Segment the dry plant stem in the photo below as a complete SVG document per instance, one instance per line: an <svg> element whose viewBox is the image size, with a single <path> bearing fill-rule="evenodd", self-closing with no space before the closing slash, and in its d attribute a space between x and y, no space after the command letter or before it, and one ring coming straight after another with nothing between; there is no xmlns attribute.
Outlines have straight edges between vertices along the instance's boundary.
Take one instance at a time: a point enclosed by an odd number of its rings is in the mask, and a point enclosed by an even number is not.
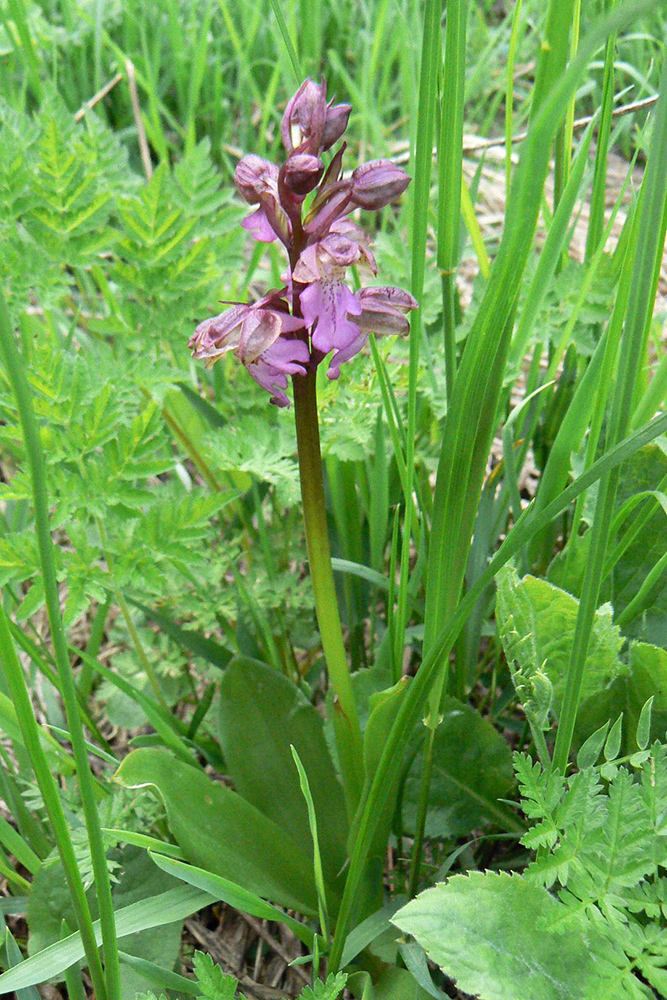
<svg viewBox="0 0 667 1000"><path fill-rule="evenodd" d="M92 110L95 106L100 101L122 80L122 73L116 73L114 77L110 80L79 109L74 116L74 119L77 123L83 119L87 111Z"/></svg>
<svg viewBox="0 0 667 1000"><path fill-rule="evenodd" d="M293 376L296 426L301 489L309 566L323 650L330 679L337 703L337 739L346 799L349 811L353 814L359 799L363 782L363 747L359 720L343 638L332 567L326 514L316 395L316 372L313 368L304 376Z"/></svg>
<svg viewBox="0 0 667 1000"><path fill-rule="evenodd" d="M139 144L142 163L147 180L150 181L152 177L153 171L152 163L145 129L142 117L137 88L136 84L135 69L131 60L127 59L125 65L132 106L133 114L137 130Z"/></svg>
<svg viewBox="0 0 667 1000"><path fill-rule="evenodd" d="M476 153L489 149L504 146L507 140L503 137L499 137L488 139L473 139L469 136L465 136L463 143L463 153ZM650 97L615 108L612 113L612 119L652 108L657 102L660 95L656 94ZM576 130L587 127L597 116L597 114L582 117L573 121L573 128ZM526 131L510 136L509 141L512 145L518 144L526 140L529 132ZM392 158L394 163L399 164L406 162L410 157L409 151L403 151ZM433 153L434 157L438 150L434 149Z"/></svg>

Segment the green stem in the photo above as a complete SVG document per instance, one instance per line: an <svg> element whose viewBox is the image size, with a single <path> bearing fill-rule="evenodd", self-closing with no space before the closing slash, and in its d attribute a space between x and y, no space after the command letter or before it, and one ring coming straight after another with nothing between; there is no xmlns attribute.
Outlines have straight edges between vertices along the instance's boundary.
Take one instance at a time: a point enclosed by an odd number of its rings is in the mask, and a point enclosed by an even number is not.
<svg viewBox="0 0 667 1000"><path fill-rule="evenodd" d="M332 568L325 502L316 394L316 369L311 369L306 375L293 377L297 440L302 500L309 565L323 650L331 683L337 702L334 718L346 800L351 816L356 809L363 784L363 748L360 724L344 643Z"/></svg>
<svg viewBox="0 0 667 1000"><path fill-rule="evenodd" d="M35 718L23 671L16 654L5 611L0 603L0 658L23 737L50 822L62 863L96 995L101 1000L107 997L103 972L95 937L92 920L57 786L50 771L47 759L41 743L39 727ZM0 293L0 340L6 362L9 362L7 342L11 340L11 348L16 353L4 299Z"/></svg>
<svg viewBox="0 0 667 1000"><path fill-rule="evenodd" d="M35 523L49 624L73 753L89 842L101 920L106 986L98 996L110 1000L121 1000L120 973L112 897L103 839L96 803L95 788L80 718L76 689L60 612L60 605L52 538L50 533L45 466L28 383L21 358L16 346L4 296L0 296L0 344L8 375L14 391L25 442L32 487Z"/></svg>
<svg viewBox="0 0 667 1000"><path fill-rule="evenodd" d="M512 151L513 121L514 73L515 60L519 31L521 24L521 16L522 0L516 0L513 15L506 71L505 122L505 172L506 202L509 202L509 194L511 185L512 167L511 155Z"/></svg>
<svg viewBox="0 0 667 1000"><path fill-rule="evenodd" d="M410 900L416 895L419 885L419 879L421 868L421 860L430 795L430 787L432 778L433 756L433 750L437 726L428 725L424 743L423 757L415 835L411 860L411 866L408 893Z"/></svg>
<svg viewBox="0 0 667 1000"><path fill-rule="evenodd" d="M667 198L667 181L663 166L667 156L667 59L662 66L660 97L656 109L648 161L642 187L642 203L638 218L638 241L632 269L632 280L629 291L617 378L611 409L607 441L610 449L621 442L628 432L632 415L632 401L641 364L643 339L653 311L655 262L662 257L664 236L661 224ZM554 765L564 772L567 765L576 723L587 655L596 611L616 500L620 470L615 469L601 480L591 532L591 540L574 635L554 753Z"/></svg>
<svg viewBox="0 0 667 1000"><path fill-rule="evenodd" d="M597 144L589 222L587 234L585 258L587 262L591 259L601 241L604 227L605 202L608 154L612 122L614 95L614 63L616 44L616 33L612 33L607 40L605 51L605 62L603 82L603 97Z"/></svg>

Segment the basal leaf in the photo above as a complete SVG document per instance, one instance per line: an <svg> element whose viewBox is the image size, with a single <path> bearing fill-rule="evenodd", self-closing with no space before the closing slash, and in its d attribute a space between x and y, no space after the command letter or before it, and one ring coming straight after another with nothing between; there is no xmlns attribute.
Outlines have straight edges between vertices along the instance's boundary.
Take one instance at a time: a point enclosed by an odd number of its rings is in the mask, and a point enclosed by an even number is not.
<svg viewBox="0 0 667 1000"><path fill-rule="evenodd" d="M317 914L317 901L311 863L308 857L285 831L237 793L161 749L138 749L126 757L116 775L116 780L126 787L152 787L164 801L171 831L189 862L239 883L264 898L312 916Z"/></svg>
<svg viewBox="0 0 667 1000"><path fill-rule="evenodd" d="M650 725L650 739L662 737L667 729L667 651L657 646L639 642L630 644L628 661L629 671L616 678L607 689L588 699L581 705L578 721L579 736L590 734L609 720L614 720L623 712L623 752L627 753L636 749L635 738L642 710L648 699L653 698Z"/></svg>
<svg viewBox="0 0 667 1000"><path fill-rule="evenodd" d="M305 856L311 858L313 849L307 810L290 746L294 745L305 769L314 801L326 880L333 886L344 864L347 832L346 810L342 789L326 745L323 718L289 679L264 663L240 657L233 660L225 671L220 688L219 731L222 750L228 770L240 795L286 831Z"/></svg>

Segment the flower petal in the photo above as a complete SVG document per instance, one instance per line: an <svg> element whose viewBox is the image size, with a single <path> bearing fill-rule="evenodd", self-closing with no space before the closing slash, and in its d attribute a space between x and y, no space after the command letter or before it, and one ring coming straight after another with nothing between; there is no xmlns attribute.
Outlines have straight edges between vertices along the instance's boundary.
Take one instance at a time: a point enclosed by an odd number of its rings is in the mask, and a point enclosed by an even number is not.
<svg viewBox="0 0 667 1000"><path fill-rule="evenodd" d="M188 344L195 358L208 358L220 356L228 351L236 348L240 340L242 325L250 307L241 304L235 306L216 316L209 318L198 325Z"/></svg>
<svg viewBox="0 0 667 1000"><path fill-rule="evenodd" d="M400 288L392 286L383 286L381 287L368 287L360 289L356 294L362 305L368 300L373 300L385 303L399 309L407 311L418 308L418 303L411 294Z"/></svg>
<svg viewBox="0 0 667 1000"><path fill-rule="evenodd" d="M412 309L417 308L417 302L409 293L399 288L388 286L375 288L366 288L358 290L355 295L361 308L361 312L356 321L362 330L382 335L404 335L408 333L410 328L408 319L405 314Z"/></svg>
<svg viewBox="0 0 667 1000"><path fill-rule="evenodd" d="M263 356L262 360L276 370L288 374L306 374L303 366L309 362L310 356L308 345L303 340L289 340L281 337L267 350Z"/></svg>
<svg viewBox="0 0 667 1000"><path fill-rule="evenodd" d="M358 326L348 318L348 314L357 316L361 311L361 307L350 289L340 280L326 279L309 285L301 292L300 298L301 306L306 326L313 329L312 342L315 348L325 354L332 350L343 350L359 336L360 331Z"/></svg>
<svg viewBox="0 0 667 1000"><path fill-rule="evenodd" d="M250 154L243 157L236 166L234 178L237 189L246 202L250 204L257 204L260 200L260 196L264 193L272 190L277 191L278 176L279 172L276 165L254 154Z"/></svg>
<svg viewBox="0 0 667 1000"><path fill-rule="evenodd" d="M327 150L343 135L347 128L350 114L352 110L352 105L346 104L330 105L326 107L326 115L322 138L322 149Z"/></svg>
<svg viewBox="0 0 667 1000"><path fill-rule="evenodd" d="M281 321L277 314L268 310L255 309L249 313L243 324L241 337L238 348L238 355L240 360L247 365L254 361L279 338L281 330Z"/></svg>
<svg viewBox="0 0 667 1000"><path fill-rule="evenodd" d="M382 159L362 164L356 168L352 175L352 180L354 187L352 199L355 204L367 210L378 210L393 201L406 189L411 179L402 169L389 160Z"/></svg>
<svg viewBox="0 0 667 1000"><path fill-rule="evenodd" d="M281 134L284 146L289 155L296 149L317 155L320 150L327 112L326 97L326 83L318 84L308 77L301 85L286 106L281 125Z"/></svg>
<svg viewBox="0 0 667 1000"><path fill-rule="evenodd" d="M257 241L261 242L270 243L276 240L277 236L270 224L264 209L262 206L241 221L241 226L249 232Z"/></svg>
<svg viewBox="0 0 667 1000"><path fill-rule="evenodd" d="M358 337L350 342L347 347L335 353L332 358L327 373L327 377L332 380L336 380L340 375L340 368L341 364L355 356L365 345L368 339L368 333L365 331L361 331Z"/></svg>
<svg viewBox="0 0 667 1000"><path fill-rule="evenodd" d="M289 400L284 391L287 387L287 375L280 372L260 359L248 367L248 371L256 382L263 388L272 394L271 402L281 407L285 407L289 406Z"/></svg>

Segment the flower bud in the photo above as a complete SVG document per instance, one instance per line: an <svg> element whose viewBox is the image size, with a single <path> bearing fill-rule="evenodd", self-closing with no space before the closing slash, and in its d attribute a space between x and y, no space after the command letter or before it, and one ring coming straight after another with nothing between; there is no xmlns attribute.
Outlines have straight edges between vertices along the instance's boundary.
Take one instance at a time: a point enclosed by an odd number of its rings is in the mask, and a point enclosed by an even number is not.
<svg viewBox="0 0 667 1000"><path fill-rule="evenodd" d="M321 141L323 150L327 150L343 135L347 128L350 114L352 110L352 106L348 104L340 104L333 106L328 106L326 110L325 122Z"/></svg>
<svg viewBox="0 0 667 1000"><path fill-rule="evenodd" d="M309 77L300 87L288 103L282 119L281 134L284 146L289 154L307 144L305 151L316 155L320 150L327 112L325 83L317 84Z"/></svg>
<svg viewBox="0 0 667 1000"><path fill-rule="evenodd" d="M407 292L397 287L369 287L358 290L355 294L362 311L355 320L361 330L383 335L405 335L409 332L410 326L406 314L418 306L417 301Z"/></svg>
<svg viewBox="0 0 667 1000"><path fill-rule="evenodd" d="M283 176L286 187L294 194L301 196L306 195L316 187L322 177L324 170L324 165L319 157L305 153L297 153L290 156L283 167Z"/></svg>
<svg viewBox="0 0 667 1000"><path fill-rule="evenodd" d="M238 191L248 204L257 204L260 200L260 196L268 189L277 185L278 169L274 164L254 154L249 154L242 158L237 165L234 178Z"/></svg>
<svg viewBox="0 0 667 1000"><path fill-rule="evenodd" d="M389 160L376 160L361 165L352 174L353 189L352 200L356 205L368 210L377 210L388 204L398 197L407 187L410 182L410 178L404 171Z"/></svg>

